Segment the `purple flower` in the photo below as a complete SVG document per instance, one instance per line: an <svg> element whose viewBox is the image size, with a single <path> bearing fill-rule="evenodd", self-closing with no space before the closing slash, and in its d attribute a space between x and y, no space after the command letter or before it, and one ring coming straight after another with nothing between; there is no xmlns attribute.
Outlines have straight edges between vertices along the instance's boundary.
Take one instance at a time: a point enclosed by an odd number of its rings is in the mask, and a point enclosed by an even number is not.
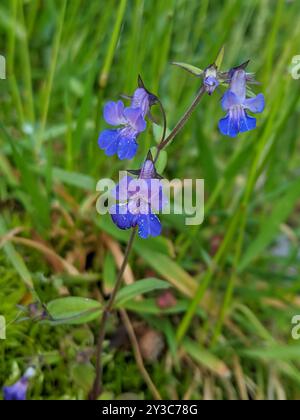
<svg viewBox="0 0 300 420"><path fill-rule="evenodd" d="M157 174L152 159L147 159L140 171L131 171L139 175L139 179L134 179L129 176L124 177L120 182L113 193L114 196L119 203L111 207L110 212L113 222L121 229L126 230L138 226L138 233L141 238L145 239L151 236L155 237L161 234L162 227L159 219L155 213L161 211L166 202L166 198L164 197L160 180L156 178Z"/></svg>
<svg viewBox="0 0 300 420"><path fill-rule="evenodd" d="M141 87L136 89L132 97L131 103L131 107L136 108L140 108L142 112L143 117L145 118L148 114L150 109L151 99L150 95L145 89Z"/></svg>
<svg viewBox="0 0 300 420"><path fill-rule="evenodd" d="M136 140L138 135L146 129L146 122L144 118L142 109L138 107L131 107L125 108L122 101L114 102L111 101L106 104L104 108L104 118L107 123L113 126L120 126L116 129L105 129L100 135L98 142L99 147L103 150L107 156L111 156L117 154L120 160L131 159L136 155L138 145Z"/></svg>
<svg viewBox="0 0 300 420"><path fill-rule="evenodd" d="M245 132L254 129L256 126L256 118L249 116L246 111L247 109L253 113L261 113L264 109L265 103L263 94L259 94L252 98L246 98L246 87L247 77L244 69L238 69L233 72L229 90L224 95L222 99L222 107L227 113L226 117L221 119L219 122L219 129L222 134L234 137L240 132Z"/></svg>
<svg viewBox="0 0 300 420"><path fill-rule="evenodd" d="M158 97L152 93L146 88L144 83L140 75L139 74L138 81L138 87L131 98L131 106L135 108L136 107L141 108L144 117L149 116L151 120L153 118L152 117L150 113L150 109L151 107L159 102Z"/></svg>
<svg viewBox="0 0 300 420"><path fill-rule="evenodd" d="M26 400L26 396L29 383L29 379L33 377L35 374L35 369L31 368L29 368L25 373L22 378L13 385L11 386L7 386L3 388L4 398L4 400Z"/></svg>

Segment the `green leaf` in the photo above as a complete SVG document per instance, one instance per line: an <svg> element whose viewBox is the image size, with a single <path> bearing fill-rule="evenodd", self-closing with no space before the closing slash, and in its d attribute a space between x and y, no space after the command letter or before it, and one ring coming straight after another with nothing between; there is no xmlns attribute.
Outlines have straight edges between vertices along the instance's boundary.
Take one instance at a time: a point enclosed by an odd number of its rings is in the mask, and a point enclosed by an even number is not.
<svg viewBox="0 0 300 420"><path fill-rule="evenodd" d="M260 232L254 241L252 241L243 258L242 259L238 268L240 272L255 258L259 256L269 244L270 244L277 234L280 226L288 217L292 211L300 195L300 182L298 178L296 181L292 182L283 197L275 203L272 213L265 218L263 220L260 227Z"/></svg>
<svg viewBox="0 0 300 420"><path fill-rule="evenodd" d="M116 279L116 265L113 257L111 253L107 253L104 260L103 269L103 286L105 294L109 294L112 292Z"/></svg>
<svg viewBox="0 0 300 420"><path fill-rule="evenodd" d="M50 317L49 323L53 325L65 324L70 325L74 325L86 323L91 321L99 317L101 313L102 309L101 304L97 301L85 298L77 297L67 297L58 299L52 301L47 304L47 310Z"/></svg>
<svg viewBox="0 0 300 420"><path fill-rule="evenodd" d="M37 175L31 170L31 164L36 163L35 158L31 151L20 146L20 142L16 141L16 139L11 137L10 133L6 129L0 121L0 128L4 136L11 147L11 150L14 162L20 173L21 177L22 192L26 192L30 200L25 201L28 203L27 210L31 215L40 230L46 230L50 225L50 208L49 199L47 196L44 186Z"/></svg>
<svg viewBox="0 0 300 420"><path fill-rule="evenodd" d="M170 284L165 281L153 278L148 279L140 280L132 284L121 289L118 293L116 299L115 306L121 307L128 301L133 299L136 297L145 293L160 289L165 289L170 288Z"/></svg>
<svg viewBox="0 0 300 420"><path fill-rule="evenodd" d="M199 69L199 68L189 64L181 62L172 62L172 64L182 68L192 74L198 77L202 76L203 70Z"/></svg>
<svg viewBox="0 0 300 420"><path fill-rule="evenodd" d="M16 250L12 243L6 242L3 247L5 253L8 259L11 263L20 276L21 278L28 288L30 290L34 293L34 287L32 278L31 274L26 265L22 257ZM4 236L7 232L7 228L4 219L0 215L0 236Z"/></svg>
<svg viewBox="0 0 300 420"><path fill-rule="evenodd" d="M160 143L162 136L162 127L160 125L154 124L153 125L153 133L155 141L158 145ZM166 138L171 132L171 131L168 127L166 130ZM155 156L156 152L156 147L154 151L152 151L153 156Z"/></svg>
<svg viewBox="0 0 300 420"><path fill-rule="evenodd" d="M133 300L125 302L123 307L133 312L144 314L151 314L155 315L164 314L169 314L167 315L182 313L186 312L189 304L189 300L179 300L174 306L164 309L158 307L155 299L145 299L141 301ZM204 319L204 314L200 307L198 307L196 313L196 314Z"/></svg>
<svg viewBox="0 0 300 420"><path fill-rule="evenodd" d="M220 69L221 66L223 61L225 49L224 45L223 45L220 50L215 61L215 66L218 68L216 69Z"/></svg>
<svg viewBox="0 0 300 420"><path fill-rule="evenodd" d="M266 360L268 361L272 360L279 361L277 360L284 361L288 361L292 360L299 361L300 347L299 343L294 345L276 345L272 346L268 345L268 347L264 348L257 348L249 349L242 351L242 354L251 358Z"/></svg>
<svg viewBox="0 0 300 420"><path fill-rule="evenodd" d="M188 339L185 339L182 345L185 351L198 363L202 366L207 368L216 374L221 377L226 378L230 377L230 371L223 361L217 357L209 351L200 346L201 345Z"/></svg>
<svg viewBox="0 0 300 420"><path fill-rule="evenodd" d="M175 287L186 296L193 297L197 287L197 283L193 277L191 276L174 261L166 255L153 251L149 249L145 246L140 246L135 248L137 253L158 273L165 278Z"/></svg>
<svg viewBox="0 0 300 420"><path fill-rule="evenodd" d="M96 182L92 177L79 173L67 171L63 169L54 166L52 175L54 180L61 182L65 184L73 186L89 191L95 191L96 189Z"/></svg>
<svg viewBox="0 0 300 420"><path fill-rule="evenodd" d="M77 386L81 389L83 389L87 392L89 392L92 387L95 375L95 369L93 365L89 363L84 364L80 363L76 363L71 366L71 367L70 371L72 380L75 382L76 386Z"/></svg>

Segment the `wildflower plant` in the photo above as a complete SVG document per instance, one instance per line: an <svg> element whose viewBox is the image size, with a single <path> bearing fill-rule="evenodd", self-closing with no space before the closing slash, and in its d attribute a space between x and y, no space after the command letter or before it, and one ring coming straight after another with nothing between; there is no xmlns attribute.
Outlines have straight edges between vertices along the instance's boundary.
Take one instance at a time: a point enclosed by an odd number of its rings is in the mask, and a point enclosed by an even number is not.
<svg viewBox="0 0 300 420"><path fill-rule="evenodd" d="M207 94L211 96L222 88L227 88L221 99L222 109L227 112L226 116L220 120L218 126L221 134L232 137L244 132L252 130L256 127L256 119L248 115L248 111L255 113L261 113L264 108L264 96L260 94L247 98L247 83L256 83L252 74L246 72L247 62L223 72L220 70L224 53L224 47L219 53L215 62L203 70L185 63L173 63L202 80L199 90L191 104L171 132L166 137L167 127L167 121L164 108L159 97L149 92L139 75L138 86L132 96L126 96L130 101L130 106L126 109L122 102L110 102L104 106L104 120L111 125L121 127L113 130L104 130L99 136L99 146L108 155L117 154L121 160L133 158L137 152L137 139L146 128L146 118L153 121L150 111L151 105L160 104L163 120L162 139L156 147L154 156L149 152L140 169L128 173L138 176L139 188L136 189L135 180L130 176L126 176L112 192L118 203L110 208L110 212L113 223L122 230L132 230L125 254L123 263L112 293L103 311L102 319L99 330L97 349L96 378L90 395L91 399L97 399L102 390L102 351L108 315L113 308L115 299L122 282L122 276L127 265L130 252L137 233L141 238L146 239L160 235L162 228L161 223L156 213L162 210L165 200L162 189L156 187L153 195L153 183L157 182L162 177L157 174L156 167L161 151L165 149L181 130L187 122L203 96Z"/></svg>

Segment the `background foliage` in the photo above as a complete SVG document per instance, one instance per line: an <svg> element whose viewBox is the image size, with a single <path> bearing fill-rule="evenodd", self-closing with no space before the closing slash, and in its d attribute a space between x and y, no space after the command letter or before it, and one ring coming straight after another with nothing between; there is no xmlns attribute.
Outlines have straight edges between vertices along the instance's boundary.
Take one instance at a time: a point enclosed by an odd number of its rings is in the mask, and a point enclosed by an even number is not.
<svg viewBox="0 0 300 420"><path fill-rule="evenodd" d="M39 372L30 389L31 399L85 399L93 376L93 347L97 321L77 326L51 326L34 320L40 313L40 307L28 306L39 298L43 303L67 295L87 297L100 300L110 291L123 253L118 243L124 244L128 235L117 230L108 218L98 216L95 209L97 179L116 176L125 163L106 158L97 146L98 133L104 126L101 118L104 101L134 90L139 72L151 91L159 94L167 111L169 128L173 127L199 88L200 80L171 65L170 61L184 61L203 68L214 60L222 44L226 46L223 68L228 68L251 58L250 69L261 83L256 89L266 95L266 110L258 119L258 129L235 139L220 137L216 123L223 113L219 103L221 92L203 99L190 121L171 146L165 178L204 178L206 183L206 213L204 225L197 228L186 227L179 216L163 216L164 234L160 239L137 242L131 259L125 282L154 277L169 282L176 305L163 310L156 304L162 290L149 291L142 300L129 299L122 303L129 312L141 345L152 350L143 356L150 375L163 398L246 399L298 399L300 379L298 356L300 345L291 338L291 318L300 312L299 197L299 104L300 82L292 78L290 72L292 57L300 53L299 1L269 0L201 0L111 0L107 1L3 0L0 7L1 54L7 58L7 80L1 80L0 135L0 207L0 311L8 320L7 340L0 343L0 384L12 383L28 364L36 363ZM130 348L123 337L122 322L117 315L111 318L105 352L105 397L152 398L151 393L143 381ZM130 166L136 168L154 140L151 129L140 139L140 155ZM162 340L165 348L152 360ZM32 319L21 322L14 321L27 316Z"/></svg>

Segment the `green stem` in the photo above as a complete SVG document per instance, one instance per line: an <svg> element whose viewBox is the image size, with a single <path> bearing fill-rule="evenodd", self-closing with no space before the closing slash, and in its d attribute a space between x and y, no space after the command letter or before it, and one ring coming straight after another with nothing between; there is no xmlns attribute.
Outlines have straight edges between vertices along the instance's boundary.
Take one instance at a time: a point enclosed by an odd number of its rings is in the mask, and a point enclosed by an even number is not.
<svg viewBox="0 0 300 420"><path fill-rule="evenodd" d="M50 100L53 84L57 63L62 34L64 23L66 11L67 4L67 0L64 0L62 4L56 35L54 42L52 54L51 65L49 71L49 75L46 86L45 97L43 106L42 110L41 121L41 125L39 135L37 141L37 151L39 152L42 145L43 137L48 115Z"/></svg>

